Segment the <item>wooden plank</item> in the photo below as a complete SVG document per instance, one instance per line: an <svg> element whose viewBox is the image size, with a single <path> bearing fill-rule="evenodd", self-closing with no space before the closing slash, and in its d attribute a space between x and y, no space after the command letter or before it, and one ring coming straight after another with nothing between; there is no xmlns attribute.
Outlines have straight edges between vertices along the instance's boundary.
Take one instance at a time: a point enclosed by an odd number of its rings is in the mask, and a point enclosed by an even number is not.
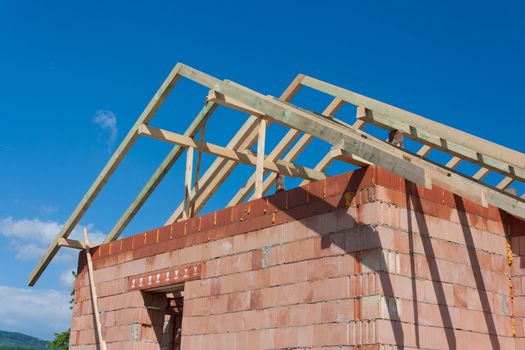
<svg viewBox="0 0 525 350"><path fill-rule="evenodd" d="M145 202L170 170L181 155L184 149L180 145L175 145L168 154L130 205L105 238L104 243L117 239ZM184 136L192 137L196 135L213 113L217 107L217 105L211 102L207 102L193 120L184 133Z"/></svg>
<svg viewBox="0 0 525 350"><path fill-rule="evenodd" d="M184 198L184 209L183 218L190 218L190 211L191 207L189 203L189 195L191 191L192 185L193 162L194 148L192 147L187 147L186 153L187 151L186 166L185 175Z"/></svg>
<svg viewBox="0 0 525 350"><path fill-rule="evenodd" d="M461 158L454 156L446 163L445 167L452 169L456 168L462 160Z"/></svg>
<svg viewBox="0 0 525 350"><path fill-rule="evenodd" d="M265 143L266 121L264 118L260 118L258 135L257 152L256 166L255 175L255 192L254 194L256 198L262 198L263 192L263 184L264 166L263 168L265 157Z"/></svg>
<svg viewBox="0 0 525 350"><path fill-rule="evenodd" d="M501 182L496 185L496 188L503 190L507 189L508 186L513 182L514 182L514 179L510 177L505 177Z"/></svg>
<svg viewBox="0 0 525 350"><path fill-rule="evenodd" d="M76 249L83 250L86 248L84 243L80 241L67 238L61 238L58 243L60 245L58 246Z"/></svg>
<svg viewBox="0 0 525 350"><path fill-rule="evenodd" d="M324 172L331 164L335 159L334 153L332 151L327 152L323 158L318 162L314 168L315 169ZM303 180L300 184L299 186L302 186L309 183L311 181L307 180Z"/></svg>
<svg viewBox="0 0 525 350"><path fill-rule="evenodd" d="M196 186L195 194L191 196L191 200L195 207L194 213L198 213L201 208L205 205L211 196L216 190L226 179L238 163L221 158L217 158L210 166L203 175L202 180L199 180L199 186ZM247 149L251 147L255 144L257 137L257 133L256 129L257 123L257 117L251 115L246 122L228 144L227 148L238 149ZM282 100L287 101L293 98L300 88L303 75L299 74L289 85L281 95ZM182 208L182 202L167 220L165 224L170 224L181 218ZM267 120L267 127L271 124L271 120ZM289 133L284 137L290 137Z"/></svg>
<svg viewBox="0 0 525 350"><path fill-rule="evenodd" d="M405 123L401 120L397 120L380 114L374 111L362 117L369 123L389 129L402 130L406 136L437 149L459 157L478 165L525 182L525 168L502 161L492 156L481 153L477 150L478 144L474 143L470 145L466 144L457 144L442 136L431 131L421 129L412 125Z"/></svg>
<svg viewBox="0 0 525 350"><path fill-rule="evenodd" d="M481 138L428 119L418 115L387 104L342 88L305 75L301 84L341 99L356 106L362 106L386 117L391 120L395 120L433 134L443 139L461 146L472 147L481 154L491 157L513 166L518 167L522 167L525 163L525 154L519 152Z"/></svg>
<svg viewBox="0 0 525 350"><path fill-rule="evenodd" d="M481 190L487 188L487 202L496 206L516 216L525 217L525 202L514 199L508 195L476 182L457 173L451 172L445 169L440 165L412 155L408 152L396 148L383 142L381 147L367 134L351 128L343 129L329 120L321 121L318 116L312 115L305 111L299 110L287 104L280 104L275 101L255 92L249 92L221 81L187 66L181 69L181 74L187 78L207 87L213 89L242 103L259 110L276 121L294 128L314 135L347 151L397 174L413 182L412 178L424 183L421 178L428 177L437 184L461 196L482 204Z"/></svg>
<svg viewBox="0 0 525 350"><path fill-rule="evenodd" d="M97 332L98 343L100 347L100 349L105 350L107 349L106 344L103 338L102 329L99 312L98 305L98 298L97 296L93 269L92 258L90 250L90 244L87 230L88 229L84 228L84 237L86 249L86 253L88 269L89 284L91 293L91 298L93 310L93 313L95 317L95 328Z"/></svg>
<svg viewBox="0 0 525 350"><path fill-rule="evenodd" d="M290 145L302 132L291 128L287 133L275 147L268 156L268 159L274 161L280 158L283 153ZM292 162L297 158L313 139L313 136L308 134L304 134L282 160ZM255 176L251 176L247 181L243 187L241 187L228 204L228 207L235 205L245 200L254 187ZM334 98L328 106L323 111L321 114L332 119L344 103L341 99ZM263 183L263 194L267 192L275 182L277 179L277 173L270 173ZM253 195L251 199L256 198Z"/></svg>
<svg viewBox="0 0 525 350"><path fill-rule="evenodd" d="M342 161L361 167L372 165L372 163L368 161L349 153L343 150L336 148L335 148L331 150L331 151L335 159Z"/></svg>
<svg viewBox="0 0 525 350"><path fill-rule="evenodd" d="M39 261L29 277L28 282L29 286L33 286L36 282L51 260L55 256L58 251L59 247L58 243L61 238L67 238L78 223L91 204L134 143L137 137L137 126L148 123L179 79L179 72L183 65L177 64L170 73L131 129L100 173L90 187L84 196L62 227L48 249Z"/></svg>
<svg viewBox="0 0 525 350"><path fill-rule="evenodd" d="M217 156L245 164L255 166L257 165L257 156L248 150L240 151L229 149L209 143L196 140L176 133L146 125L142 125L139 129L139 134L160 140L180 145L184 147L191 147L199 150L205 153ZM263 167L268 170L288 176L292 177L305 178L312 180L320 180L326 177L323 173L315 170L280 160L274 162L267 159L263 159ZM262 123L261 127L265 127L266 123Z"/></svg>
<svg viewBox="0 0 525 350"><path fill-rule="evenodd" d="M432 147L431 147L427 145L423 145L417 152L416 154L420 156L425 157L432 151Z"/></svg>
<svg viewBox="0 0 525 350"><path fill-rule="evenodd" d="M479 169L472 177L477 180L481 180L491 171L488 169L483 167Z"/></svg>

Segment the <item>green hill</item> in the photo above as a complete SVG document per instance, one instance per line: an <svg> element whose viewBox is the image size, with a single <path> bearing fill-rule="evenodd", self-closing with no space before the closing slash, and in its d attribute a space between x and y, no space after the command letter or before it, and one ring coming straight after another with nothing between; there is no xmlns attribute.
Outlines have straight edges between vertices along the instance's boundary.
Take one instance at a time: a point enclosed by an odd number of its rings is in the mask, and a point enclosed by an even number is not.
<svg viewBox="0 0 525 350"><path fill-rule="evenodd" d="M46 349L45 345L47 342L38 338L19 333L3 331L0 331L0 350L24 350L33 349L37 350Z"/></svg>

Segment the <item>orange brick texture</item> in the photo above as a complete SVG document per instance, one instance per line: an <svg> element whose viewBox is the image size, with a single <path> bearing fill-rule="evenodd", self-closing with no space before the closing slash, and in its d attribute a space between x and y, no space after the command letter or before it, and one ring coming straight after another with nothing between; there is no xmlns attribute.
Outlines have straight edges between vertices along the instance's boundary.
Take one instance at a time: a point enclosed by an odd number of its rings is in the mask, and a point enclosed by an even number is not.
<svg viewBox="0 0 525 350"><path fill-rule="evenodd" d="M105 244L93 249L95 278L104 337L110 349L169 349L166 333L165 294L128 290L128 277L184 264L203 263L203 278L184 283L184 309L182 325L182 349L364 349L525 349L525 236L524 223L493 207L484 208L435 186L432 190L424 189L378 167L371 166L287 191ZM79 273L76 281L71 336L71 349L95 349L94 322L84 255L79 256Z"/></svg>

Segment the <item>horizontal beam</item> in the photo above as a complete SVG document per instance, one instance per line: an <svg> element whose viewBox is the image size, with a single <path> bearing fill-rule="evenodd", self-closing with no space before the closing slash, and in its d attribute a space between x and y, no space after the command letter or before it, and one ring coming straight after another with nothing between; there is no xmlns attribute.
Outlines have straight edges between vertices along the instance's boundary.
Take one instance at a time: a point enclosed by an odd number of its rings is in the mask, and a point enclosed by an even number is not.
<svg viewBox="0 0 525 350"><path fill-rule="evenodd" d="M61 238L60 240L59 238L58 244L60 247L64 247L76 249L83 250L86 248L86 244L83 242L76 240L65 238Z"/></svg>
<svg viewBox="0 0 525 350"><path fill-rule="evenodd" d="M243 151L239 151L226 148L209 143L200 141L175 133L146 125L139 126L139 135L142 135L179 145L183 147L191 147L201 152L224 158L245 164L255 166L257 163L257 156L248 150ZM292 163L279 160L275 162L265 159L263 165L264 169L272 171L286 176L306 179L311 180L321 180L327 177L322 172L302 166L296 165Z"/></svg>

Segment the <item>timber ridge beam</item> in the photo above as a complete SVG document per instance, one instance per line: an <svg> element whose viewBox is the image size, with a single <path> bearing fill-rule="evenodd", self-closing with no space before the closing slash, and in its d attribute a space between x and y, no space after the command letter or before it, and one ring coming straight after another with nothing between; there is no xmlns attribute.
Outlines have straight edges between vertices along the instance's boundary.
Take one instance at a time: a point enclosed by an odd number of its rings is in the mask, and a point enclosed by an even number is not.
<svg viewBox="0 0 525 350"><path fill-rule="evenodd" d="M63 226L29 277L29 285L33 286L61 247L84 249L85 245L68 237L139 136L145 135L176 144L106 237L105 243L116 239L183 153L187 150L184 200L169 218L168 223L196 214L204 205L239 163L255 165L256 171L228 204L233 205L246 199L250 192L255 191L252 198L262 196L272 185L280 174L299 177L307 181L324 178L324 171L335 159L360 166L375 164L411 181L429 188L435 184L484 206L491 204L520 218L525 218L525 199L506 190L514 181L525 181L525 154L507 148L334 85L300 74L292 82L279 99L258 93L234 82L217 79L178 62L165 80ZM155 128L148 124L181 76L210 89L205 104L183 135ZM238 110L251 115L226 147L217 146L203 141L203 126L219 105ZM303 86L332 96L333 100L320 115L288 103ZM315 137L330 144L332 148L313 170L292 163ZM423 146L416 152L406 151L401 143L391 144L361 130L367 124L372 124L419 142ZM266 128L274 122L291 128L274 149L265 156L264 145ZM193 164L193 151L219 156L202 175L197 172L193 187L191 181L191 171ZM357 107L357 120L352 126L333 116L346 102ZM462 160L481 166L477 174L469 176L456 171L456 167ZM434 149L448 153L452 157L448 163L440 164L425 158ZM491 170L505 176L495 187L482 181ZM248 150L258 141L257 155ZM194 137L201 131L201 140L197 141ZM264 171L271 172L264 180Z"/></svg>

